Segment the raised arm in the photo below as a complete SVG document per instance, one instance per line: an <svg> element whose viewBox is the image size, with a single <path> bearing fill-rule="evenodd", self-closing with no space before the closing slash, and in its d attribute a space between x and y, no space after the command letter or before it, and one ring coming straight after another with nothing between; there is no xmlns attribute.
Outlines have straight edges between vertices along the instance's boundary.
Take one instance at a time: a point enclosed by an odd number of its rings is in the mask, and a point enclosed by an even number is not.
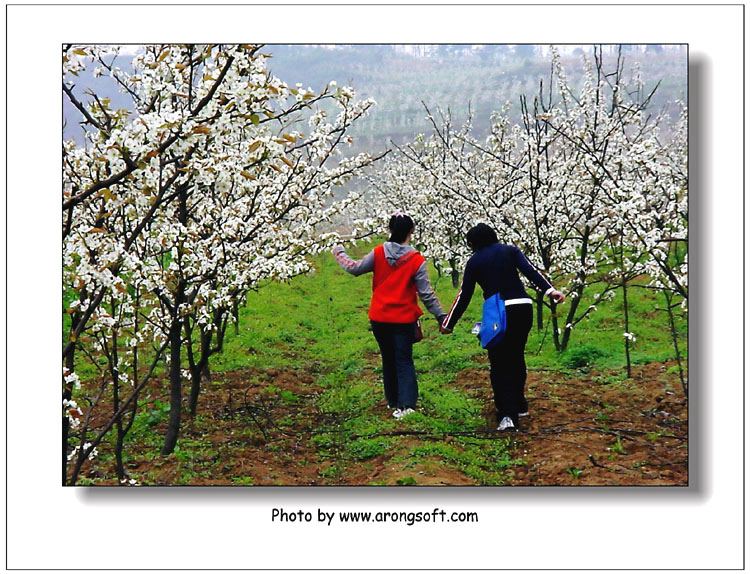
<svg viewBox="0 0 750 574"><path fill-rule="evenodd" d="M514 247L516 259L516 266L520 272L529 279L538 291L542 291L546 295L551 296L556 302L560 303L564 301L565 297L560 291L555 290L548 280L544 278L541 274L528 260L518 247Z"/></svg>
<svg viewBox="0 0 750 574"><path fill-rule="evenodd" d="M338 245L331 251L340 267L352 275L357 276L373 271L374 267L374 252L370 251L362 260L352 260L346 253L343 246Z"/></svg>

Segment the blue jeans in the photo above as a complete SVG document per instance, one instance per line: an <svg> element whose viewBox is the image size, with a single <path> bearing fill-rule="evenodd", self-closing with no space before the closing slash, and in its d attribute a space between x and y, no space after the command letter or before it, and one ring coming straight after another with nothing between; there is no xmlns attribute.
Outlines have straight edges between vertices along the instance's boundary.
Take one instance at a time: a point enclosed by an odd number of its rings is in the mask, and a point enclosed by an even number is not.
<svg viewBox="0 0 750 574"><path fill-rule="evenodd" d="M387 401L390 406L401 408L416 408L418 389L416 373L413 360L412 351L415 338L416 322L408 323L387 323L371 321L372 330L380 349L382 358L384 390Z"/></svg>

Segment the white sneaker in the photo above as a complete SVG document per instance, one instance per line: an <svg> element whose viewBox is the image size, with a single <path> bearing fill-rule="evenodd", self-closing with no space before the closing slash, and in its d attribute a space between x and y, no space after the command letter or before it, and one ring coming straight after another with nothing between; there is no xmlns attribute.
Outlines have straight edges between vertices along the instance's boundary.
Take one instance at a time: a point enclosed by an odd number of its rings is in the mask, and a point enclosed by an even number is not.
<svg viewBox="0 0 750 574"><path fill-rule="evenodd" d="M507 416L502 419L497 428L498 431L511 430L516 430L513 422L510 417Z"/></svg>
<svg viewBox="0 0 750 574"><path fill-rule="evenodd" d="M415 410L411 408L407 408L403 409L398 409L394 411L393 415L396 419L400 419L411 414L415 412Z"/></svg>
<svg viewBox="0 0 750 574"><path fill-rule="evenodd" d="M517 415L520 417L527 417L529 416L529 412L527 410L526 412L520 413Z"/></svg>

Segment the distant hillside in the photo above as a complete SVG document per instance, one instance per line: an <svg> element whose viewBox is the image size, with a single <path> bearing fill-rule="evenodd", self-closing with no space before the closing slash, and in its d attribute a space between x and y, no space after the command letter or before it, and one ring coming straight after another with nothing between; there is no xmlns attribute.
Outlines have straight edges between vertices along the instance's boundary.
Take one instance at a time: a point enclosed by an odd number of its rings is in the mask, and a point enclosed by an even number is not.
<svg viewBox="0 0 750 574"><path fill-rule="evenodd" d="M483 135L487 130L491 113L510 100L512 117L519 119L519 97L525 93L531 100L538 91L541 80L547 90L550 71L550 59L539 46L409 46L405 47L362 45L329 47L289 45L268 45L263 50L272 55L269 66L276 75L290 83L299 83L320 91L330 80L352 85L361 96L374 97L378 104L374 112L355 129L359 147L371 149L386 146L391 139L401 142L429 129L421 102L425 101L433 110L438 106L451 109L457 122L465 119L470 103L474 115L475 134ZM637 61L649 92L661 79L661 84L652 102L652 108L658 112L666 102L687 97L687 52L684 46L650 46L646 48L635 46L623 49L626 73ZM581 76L580 54L591 47L562 47L563 61L569 79L576 86ZM614 47L605 47L605 62L613 65L616 57Z"/></svg>

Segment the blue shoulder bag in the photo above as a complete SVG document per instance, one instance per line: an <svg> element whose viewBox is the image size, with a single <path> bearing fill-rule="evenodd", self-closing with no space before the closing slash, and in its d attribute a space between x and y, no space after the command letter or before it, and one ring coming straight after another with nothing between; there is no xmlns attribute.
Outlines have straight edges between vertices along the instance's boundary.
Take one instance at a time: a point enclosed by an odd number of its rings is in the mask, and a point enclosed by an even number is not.
<svg viewBox="0 0 750 574"><path fill-rule="evenodd" d="M504 301L499 294L495 294L487 299L483 305L482 322L479 332L479 336L482 347L489 350L502 340L506 329L506 311Z"/></svg>

